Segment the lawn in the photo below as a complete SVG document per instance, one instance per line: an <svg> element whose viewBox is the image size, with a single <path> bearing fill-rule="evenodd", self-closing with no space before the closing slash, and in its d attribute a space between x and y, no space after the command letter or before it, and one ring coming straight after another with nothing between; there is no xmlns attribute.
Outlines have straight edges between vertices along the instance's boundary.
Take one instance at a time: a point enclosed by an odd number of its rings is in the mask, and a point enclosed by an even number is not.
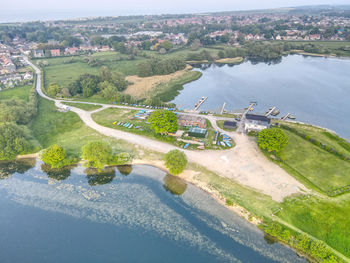
<svg viewBox="0 0 350 263"><path fill-rule="evenodd" d="M5 100L15 98L21 99L27 101L29 101L29 92L32 87L32 85L26 85L24 86L23 86L7 89L0 91L0 100Z"/></svg>
<svg viewBox="0 0 350 263"><path fill-rule="evenodd" d="M76 103L70 102L62 102L62 104L63 104L74 107L82 109L88 111L92 111L100 108L103 106L91 104Z"/></svg>
<svg viewBox="0 0 350 263"><path fill-rule="evenodd" d="M284 161L286 165L292 168L300 176L301 175L321 190L325 192L337 189L345 186L350 185L350 162L343 160L336 156L326 151L289 131L284 130L289 139L288 145L286 147L283 151Z"/></svg>
<svg viewBox="0 0 350 263"><path fill-rule="evenodd" d="M85 73L94 74L99 74L100 66L93 67L84 62L84 58L88 58L90 56L82 55L81 56L67 57L51 58L47 58L34 60L34 64L40 61L47 61L49 65L44 67L45 75L45 88L51 83L56 83L64 87L75 80L79 78L79 76ZM126 75L136 75L138 71L137 65L142 61L146 59L142 57L137 57L133 60L128 60L126 55L123 55L117 52L112 51L110 52L104 52L96 53L91 56L103 65L108 67L112 71L117 71L122 73Z"/></svg>
<svg viewBox="0 0 350 263"><path fill-rule="evenodd" d="M134 146L123 141L104 136L100 134L96 131L86 126L74 112L67 112L65 113L57 111L55 105L51 102L40 98L39 101L38 114L32 124L32 128L34 136L39 142L43 148L45 148L53 144L58 144L62 146L66 149L68 154L80 158L82 146L91 141L101 140L105 141L112 146L114 152L127 151L135 154L135 150Z"/></svg>
<svg viewBox="0 0 350 263"><path fill-rule="evenodd" d="M311 197L300 197L287 199L283 204L281 209L277 214L278 217L321 240L325 241L330 246L347 256L350 257L350 226L349 222L350 208L350 193L342 196L334 198L318 197L313 196Z"/></svg>
<svg viewBox="0 0 350 263"><path fill-rule="evenodd" d="M334 134L330 133L323 129L314 126L295 123L287 122L283 122L283 124L296 129L301 132L309 136L316 139L324 144L329 146L340 152L342 152L347 155L350 156L350 144L346 142L347 141L343 139Z"/></svg>

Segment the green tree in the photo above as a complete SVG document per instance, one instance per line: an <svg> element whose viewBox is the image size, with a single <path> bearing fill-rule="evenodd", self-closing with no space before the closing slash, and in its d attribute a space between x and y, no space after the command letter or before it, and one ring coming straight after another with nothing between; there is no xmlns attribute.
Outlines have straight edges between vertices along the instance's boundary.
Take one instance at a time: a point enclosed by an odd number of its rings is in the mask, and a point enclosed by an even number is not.
<svg viewBox="0 0 350 263"><path fill-rule="evenodd" d="M168 51L173 48L173 44L168 40L163 41L160 45L159 44L160 48L164 48L167 52Z"/></svg>
<svg viewBox="0 0 350 263"><path fill-rule="evenodd" d="M51 166L51 168L59 168L63 166L63 161L65 160L66 156L66 151L60 146L55 144L51 146L43 151L40 157L41 160L46 164L47 164Z"/></svg>
<svg viewBox="0 0 350 263"><path fill-rule="evenodd" d="M49 86L47 91L48 95L52 96L50 97L54 97L59 93L60 93L62 89L59 85L55 83L51 83Z"/></svg>
<svg viewBox="0 0 350 263"><path fill-rule="evenodd" d="M153 111L148 119L149 124L150 122L150 127L154 132L158 134L162 134L173 133L177 131L178 127L177 119L176 115L172 112L167 110L155 110L157 111Z"/></svg>
<svg viewBox="0 0 350 263"><path fill-rule="evenodd" d="M100 69L100 73L99 74L102 81L109 81L109 83L112 79L112 74L108 67L104 66L103 65Z"/></svg>
<svg viewBox="0 0 350 263"><path fill-rule="evenodd" d="M102 90L101 92L103 97L111 101L119 101L122 95L113 84L109 83L106 83L108 84L103 86L105 86Z"/></svg>
<svg viewBox="0 0 350 263"><path fill-rule="evenodd" d="M30 148L30 144L26 139L22 128L17 125L13 123L2 123L0 126L0 160L7 160L14 159L17 155L22 154L28 152Z"/></svg>
<svg viewBox="0 0 350 263"><path fill-rule="evenodd" d="M82 155L83 159L87 161L87 166L94 167L99 169L103 169L105 165L109 163L113 157L112 154L112 149L107 143L100 141L96 141L94 142L90 142L84 146L82 148Z"/></svg>
<svg viewBox="0 0 350 263"><path fill-rule="evenodd" d="M259 132L258 137L258 144L261 149L278 154L281 152L288 143L288 138L282 129L278 128L271 128L269 129L265 129Z"/></svg>
<svg viewBox="0 0 350 263"><path fill-rule="evenodd" d="M119 91L123 91L127 88L128 84L128 83L125 78L125 77L122 73L118 72L113 72L111 76L111 81L117 89Z"/></svg>
<svg viewBox="0 0 350 263"><path fill-rule="evenodd" d="M182 151L178 150L171 150L164 156L165 164L165 165L169 170L171 174L176 175L180 174L186 167L188 162L187 159L186 155Z"/></svg>

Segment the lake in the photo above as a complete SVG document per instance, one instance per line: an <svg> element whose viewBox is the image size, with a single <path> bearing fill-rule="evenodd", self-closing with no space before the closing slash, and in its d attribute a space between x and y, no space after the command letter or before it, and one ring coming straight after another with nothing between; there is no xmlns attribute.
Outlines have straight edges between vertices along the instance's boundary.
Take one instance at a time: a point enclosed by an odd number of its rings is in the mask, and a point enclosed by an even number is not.
<svg viewBox="0 0 350 263"><path fill-rule="evenodd" d="M180 94L173 102L186 109L193 108L196 102L203 96L208 96L207 100L200 109L205 110L213 110L221 108L225 101L227 110L234 110L248 107L250 101L258 101L257 112L264 112L274 105L281 111L280 116L287 113L294 115L298 120L328 128L335 131L345 138L350 139L350 60L331 58L326 58L295 55L291 55L282 58L279 63L254 63L247 61L241 64L232 66L224 65L202 65L206 67L199 70L204 74L199 80L186 84Z"/></svg>
<svg viewBox="0 0 350 263"><path fill-rule="evenodd" d="M80 166L55 172L49 169L39 161L30 159L9 163L0 163L0 263L46 262L222 262L306 262L304 258L298 257L294 251L277 243L267 241L260 230L221 205L203 191L154 167L144 165L112 167L99 174L94 170Z"/></svg>

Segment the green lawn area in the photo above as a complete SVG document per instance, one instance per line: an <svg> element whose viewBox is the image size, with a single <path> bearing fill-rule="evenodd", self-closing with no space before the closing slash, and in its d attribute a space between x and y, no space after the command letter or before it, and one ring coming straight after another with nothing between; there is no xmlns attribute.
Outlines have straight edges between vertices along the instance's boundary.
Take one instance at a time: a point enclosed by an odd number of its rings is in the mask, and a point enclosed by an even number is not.
<svg viewBox="0 0 350 263"><path fill-rule="evenodd" d="M0 100L5 100L15 98L21 99L27 101L29 101L29 92L32 87L32 85L26 85L24 86L23 86L7 89L0 91Z"/></svg>
<svg viewBox="0 0 350 263"><path fill-rule="evenodd" d="M295 171L291 174L296 175L294 172L296 171L298 175L296 176L301 180L300 176L305 178L321 190L325 192L337 189L344 186L350 185L350 162L345 161L302 138L289 131L284 130L289 139L288 144L282 153L285 159L285 163Z"/></svg>
<svg viewBox="0 0 350 263"><path fill-rule="evenodd" d="M177 141L174 136L157 135L152 131L150 129L150 125L146 123L146 121L138 119L134 119L133 117L139 110L134 110L115 108L108 108L93 114L92 117L94 121L103 126L121 130L128 132L137 134L155 139L182 147L185 143ZM131 129L124 127L120 125L112 124L116 122L130 123L134 125ZM136 129L137 125L142 127L140 129Z"/></svg>
<svg viewBox="0 0 350 263"><path fill-rule="evenodd" d="M45 88L51 83L56 83L64 87L75 80L79 78L79 76L85 73L94 74L99 74L100 66L93 67L84 62L84 58L88 58L88 55L82 55L80 56L68 57L48 58L38 59L34 60L34 64L40 61L47 61L49 65L44 67L45 75ZM137 57L133 60L128 60L126 55L121 54L117 52L111 51L109 52L102 52L93 54L92 57L99 61L103 65L108 67L112 71L117 71L122 73L126 75L136 75L138 71L137 65L142 61L146 59L142 57ZM66 62L71 61L68 63Z"/></svg>
<svg viewBox="0 0 350 263"><path fill-rule="evenodd" d="M35 137L39 142L43 148L45 148L53 144L58 144L62 146L66 149L68 154L79 158L81 154L81 147L91 141L100 140L105 141L112 146L114 152L126 151L135 154L135 150L134 146L126 142L101 135L96 131L86 126L74 112L67 112L65 113L57 111L55 105L51 102L40 98L39 101L38 114L32 124L32 129Z"/></svg>
<svg viewBox="0 0 350 263"><path fill-rule="evenodd" d="M350 208L350 193L336 198L316 197L314 196L309 198L301 197L287 199L282 205L283 209L278 212L277 216L289 223L310 234L319 239L324 241L329 245L342 253L348 257L350 257L350 226L349 222Z"/></svg>
<svg viewBox="0 0 350 263"><path fill-rule="evenodd" d="M88 111L92 111L100 108L103 106L91 104L76 103L70 102L61 102L66 105L71 106L82 109Z"/></svg>
<svg viewBox="0 0 350 263"><path fill-rule="evenodd" d="M311 137L316 139L324 144L329 146L333 148L338 151L350 156L350 144L346 142L347 141L341 138L336 135L326 131L326 130L316 127L308 125L301 124L288 122L283 122L283 124L296 129L301 132Z"/></svg>

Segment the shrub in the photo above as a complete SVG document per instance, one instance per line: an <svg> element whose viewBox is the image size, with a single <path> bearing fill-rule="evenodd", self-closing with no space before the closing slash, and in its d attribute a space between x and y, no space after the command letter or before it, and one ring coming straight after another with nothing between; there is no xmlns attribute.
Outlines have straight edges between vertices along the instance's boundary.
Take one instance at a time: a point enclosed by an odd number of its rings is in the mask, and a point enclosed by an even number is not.
<svg viewBox="0 0 350 263"><path fill-rule="evenodd" d="M84 160L88 161L87 166L91 166L99 169L103 169L105 165L109 163L112 159L113 158L112 153L112 148L106 143L101 141L97 141L95 142L90 142L84 146L82 148L82 156Z"/></svg>
<svg viewBox="0 0 350 263"><path fill-rule="evenodd" d="M288 143L288 138L282 129L278 128L271 128L269 129L265 129L259 132L258 135L258 144L261 149L278 154L281 152Z"/></svg>
<svg viewBox="0 0 350 263"><path fill-rule="evenodd" d="M44 150L40 157L41 160L46 164L50 165L52 169L53 168L59 168L65 165L64 164L63 160L64 161L66 157L66 151L60 146L55 144Z"/></svg>
<svg viewBox="0 0 350 263"><path fill-rule="evenodd" d="M183 151L177 150L171 150L164 156L165 164L165 165L173 175L175 175L179 174L186 168L187 164L187 158Z"/></svg>
<svg viewBox="0 0 350 263"><path fill-rule="evenodd" d="M233 206L233 201L229 199L226 199L226 205L229 206Z"/></svg>

